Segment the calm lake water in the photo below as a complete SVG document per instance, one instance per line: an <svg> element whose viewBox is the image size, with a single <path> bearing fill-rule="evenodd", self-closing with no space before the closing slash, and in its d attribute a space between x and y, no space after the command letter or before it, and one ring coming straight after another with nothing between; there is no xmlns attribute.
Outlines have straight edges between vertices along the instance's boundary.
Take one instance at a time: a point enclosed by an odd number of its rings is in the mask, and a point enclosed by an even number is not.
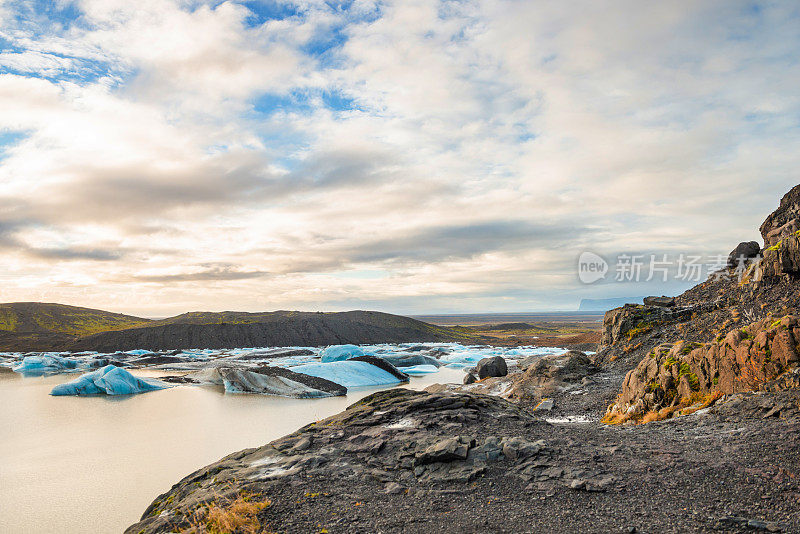
<svg viewBox="0 0 800 534"><path fill-rule="evenodd" d="M138 519L153 499L189 473L240 449L263 445L304 425L339 412L366 395L383 388L373 388L349 392L347 396L308 400L241 394L224 394L221 388L185 386L119 398L106 396L86 397L53 397L48 394L54 385L74 379L74 375L27 378L0 368L0 533L119 533ZM433 383L460 382L463 375L461 370L443 368L435 374L411 378L411 383L402 387L421 389ZM142 376L158 376L151 373L134 372Z"/></svg>

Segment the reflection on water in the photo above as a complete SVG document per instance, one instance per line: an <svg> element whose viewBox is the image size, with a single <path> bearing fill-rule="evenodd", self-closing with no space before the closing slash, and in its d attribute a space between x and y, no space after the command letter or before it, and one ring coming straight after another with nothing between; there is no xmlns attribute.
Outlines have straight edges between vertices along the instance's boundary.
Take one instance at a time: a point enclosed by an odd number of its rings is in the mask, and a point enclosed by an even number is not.
<svg viewBox="0 0 800 534"><path fill-rule="evenodd" d="M48 394L53 386L75 377L70 375L24 378L14 373L0 373L0 532L27 533L63 532L102 533L120 532L137 519L154 498L189 473L237 450L262 445L308 423L333 415L377 388L350 391L347 396L308 400L249 395L223 394L220 388L184 386L127 397L53 397ZM410 388L421 389L432 383L460 381L463 372L442 367L436 374L412 378Z"/></svg>

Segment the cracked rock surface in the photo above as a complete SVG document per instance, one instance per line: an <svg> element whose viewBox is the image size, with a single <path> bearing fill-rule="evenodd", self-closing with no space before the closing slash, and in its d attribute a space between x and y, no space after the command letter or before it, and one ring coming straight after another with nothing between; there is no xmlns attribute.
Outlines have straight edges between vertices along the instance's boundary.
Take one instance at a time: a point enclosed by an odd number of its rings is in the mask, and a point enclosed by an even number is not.
<svg viewBox="0 0 800 534"><path fill-rule="evenodd" d="M237 452L186 477L156 499L129 533L177 531L187 527L194 513L212 501L234 497L244 491L263 496L272 503L258 513L263 532L507 532L558 531L573 532L691 532L800 531L800 457L797 438L800 427L800 391L734 394L701 413L646 425L611 427L596 422L552 424L530 406L484 395L464 393L426 393L393 388L366 397L343 412L263 446ZM555 406L573 395L555 398Z"/></svg>

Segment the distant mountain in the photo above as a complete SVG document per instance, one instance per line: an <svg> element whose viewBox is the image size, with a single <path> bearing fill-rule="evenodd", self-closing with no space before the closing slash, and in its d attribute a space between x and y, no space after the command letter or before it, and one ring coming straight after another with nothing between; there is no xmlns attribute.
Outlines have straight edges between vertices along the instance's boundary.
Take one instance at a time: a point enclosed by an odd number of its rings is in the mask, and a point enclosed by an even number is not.
<svg viewBox="0 0 800 534"><path fill-rule="evenodd" d="M622 306L628 303L642 304L644 296L640 296L638 297L620 297L601 299L582 299L578 309L580 311L605 311Z"/></svg>
<svg viewBox="0 0 800 534"><path fill-rule="evenodd" d="M0 328L0 351L91 350L106 352L139 348L150 350L171 350L191 348L224 348L270 346L316 346L351 343L355 344L450 341L474 340L479 337L465 329L441 327L406 317L372 311L356 311L332 313L285 311L255 313L235 312L192 312L156 321L102 311L55 304L29 303L0 304L0 320L5 328Z"/></svg>

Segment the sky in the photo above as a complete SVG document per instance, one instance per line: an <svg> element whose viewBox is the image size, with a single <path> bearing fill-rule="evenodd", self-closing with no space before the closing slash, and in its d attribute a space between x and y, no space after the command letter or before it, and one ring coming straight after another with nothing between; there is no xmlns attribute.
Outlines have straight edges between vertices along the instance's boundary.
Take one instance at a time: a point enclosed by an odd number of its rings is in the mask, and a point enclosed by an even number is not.
<svg viewBox="0 0 800 534"><path fill-rule="evenodd" d="M694 284L676 277L615 281L620 255L676 259L682 254L701 255L708 265L742 241L759 240L758 225L797 182L800 165L800 5L793 1L537 1L405 0L398 2L131 0L0 0L0 301L51 301L149 316L166 316L190 310L322 310L375 309L404 314L506 312L575 309L581 299L677 293ZM609 276L592 284L580 282L577 268L580 254L589 251L609 261Z"/></svg>

